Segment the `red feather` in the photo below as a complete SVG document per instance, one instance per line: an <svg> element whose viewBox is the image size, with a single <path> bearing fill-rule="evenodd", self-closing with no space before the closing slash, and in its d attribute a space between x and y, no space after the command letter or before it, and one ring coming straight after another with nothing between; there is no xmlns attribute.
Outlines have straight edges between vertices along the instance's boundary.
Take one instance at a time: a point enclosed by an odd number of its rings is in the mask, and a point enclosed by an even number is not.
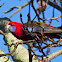
<svg viewBox="0 0 62 62"><path fill-rule="evenodd" d="M23 37L23 26L22 28L23 24L16 22L10 22L9 25L14 26L16 27L16 31L13 33L17 38L21 38L22 35Z"/></svg>

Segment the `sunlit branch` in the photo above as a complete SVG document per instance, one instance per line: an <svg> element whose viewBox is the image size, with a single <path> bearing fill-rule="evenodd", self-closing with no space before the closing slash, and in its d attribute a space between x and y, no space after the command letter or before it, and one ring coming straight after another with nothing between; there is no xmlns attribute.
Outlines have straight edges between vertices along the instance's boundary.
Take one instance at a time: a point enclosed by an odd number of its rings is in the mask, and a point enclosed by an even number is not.
<svg viewBox="0 0 62 62"><path fill-rule="evenodd" d="M8 11L7 11L3 13L7 13L11 11L15 8L18 8L18 10L13 13L13 14L8 17L9 18L10 18L15 14L20 11L20 10L31 2L32 1L29 1L23 5L19 7L18 6L14 7L13 7Z"/></svg>
<svg viewBox="0 0 62 62"><path fill-rule="evenodd" d="M57 16L59 17L50 18L46 19L40 18L42 20L52 20L56 19L58 22L57 18L58 18L62 17L62 16Z"/></svg>

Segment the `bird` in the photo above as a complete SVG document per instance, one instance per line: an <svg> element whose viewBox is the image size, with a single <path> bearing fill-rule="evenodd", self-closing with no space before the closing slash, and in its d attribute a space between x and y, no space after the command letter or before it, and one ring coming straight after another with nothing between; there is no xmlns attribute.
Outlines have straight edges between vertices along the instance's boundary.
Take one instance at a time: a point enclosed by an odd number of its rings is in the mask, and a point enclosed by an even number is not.
<svg viewBox="0 0 62 62"><path fill-rule="evenodd" d="M42 35L42 32L44 36L47 36L49 38L53 39L53 38L58 38L59 39L61 37L60 34L62 33L62 28L61 27L54 27L50 25L42 22L38 22L38 21L30 21L23 24L18 22L14 22L10 20L9 18L0 18L0 30L2 30L5 34L7 30L5 28L7 24L9 27L8 27L9 32L11 32L17 39L20 39L24 41L27 41L27 40L33 40L35 38L35 36L32 36L32 34L35 35L35 34L38 35L41 38ZM28 34L28 33L32 33L32 34ZM28 28L26 29L26 27ZM25 31L24 28L25 28ZM41 31L43 31L41 32ZM28 29L28 30L27 30ZM29 32L28 31L29 31Z"/></svg>
<svg viewBox="0 0 62 62"><path fill-rule="evenodd" d="M41 28L44 28L44 32L44 36L48 36L46 37L53 39L54 38L58 38L58 40L61 36L58 35L62 33L62 29L58 28L60 27L57 28L52 26L48 24L35 21L31 22L33 21L28 21L30 22L24 23L24 28L26 28L27 27L30 33L31 31L33 34L37 34L40 38L42 33L41 32L43 29ZM10 22L9 25L11 25L9 29L18 39L26 40L30 40L33 39L31 35L27 35L24 31L23 28L23 24L16 22ZM33 27L33 31L32 29ZM27 31L27 30L26 29L26 31Z"/></svg>

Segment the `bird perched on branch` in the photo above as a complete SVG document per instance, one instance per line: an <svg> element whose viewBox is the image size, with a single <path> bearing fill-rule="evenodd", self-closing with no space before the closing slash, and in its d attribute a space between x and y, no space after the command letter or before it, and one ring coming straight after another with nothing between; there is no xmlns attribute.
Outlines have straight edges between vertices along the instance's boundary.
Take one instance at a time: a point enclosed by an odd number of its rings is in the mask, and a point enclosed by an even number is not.
<svg viewBox="0 0 62 62"><path fill-rule="evenodd" d="M62 29L60 28L56 28L52 26L45 23L38 22L34 21L30 21L26 23L24 23L24 27L23 29L23 24L21 23L16 22L12 22L10 19L6 18L0 18L0 30L2 30L5 34L7 32L6 28L7 24L9 26L8 29L16 38L21 39L25 41L27 40L31 40L35 37L33 36L32 35L32 34L27 34L30 32L34 33L33 34L37 34L39 37L39 35L42 36L39 34L43 34L41 33L43 32L45 36L52 38L61 38L59 37L61 36L57 35L62 33ZM27 27L28 30L26 30ZM24 30L25 27L25 32ZM43 31L44 28L44 33ZM29 32L28 33L28 31L29 31Z"/></svg>

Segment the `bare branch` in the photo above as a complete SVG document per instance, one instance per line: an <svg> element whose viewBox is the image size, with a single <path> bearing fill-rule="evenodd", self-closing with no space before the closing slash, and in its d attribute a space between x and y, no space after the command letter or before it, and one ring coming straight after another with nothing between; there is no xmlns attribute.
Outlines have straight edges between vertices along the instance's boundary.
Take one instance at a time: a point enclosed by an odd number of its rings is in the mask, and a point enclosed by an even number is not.
<svg viewBox="0 0 62 62"><path fill-rule="evenodd" d="M0 34L3 34L5 36L7 34L4 33L2 33L4 32L0 30Z"/></svg>
<svg viewBox="0 0 62 62"><path fill-rule="evenodd" d="M62 12L62 7L61 7L54 3L50 1L47 3L51 6L52 6Z"/></svg>
<svg viewBox="0 0 62 62"><path fill-rule="evenodd" d="M2 56L11 55L17 48L17 46L13 45L15 46L14 50L8 53L4 54L0 54L0 56Z"/></svg>
<svg viewBox="0 0 62 62"><path fill-rule="evenodd" d="M62 54L62 49L58 51L47 56L48 58L45 57L42 61L42 59L39 61L43 62L45 59L45 61L49 61L54 58L57 57L57 56Z"/></svg>
<svg viewBox="0 0 62 62"><path fill-rule="evenodd" d="M57 17L45 19L39 18L42 20L52 20L56 19L58 22L57 18L58 18L62 17L62 16L59 16Z"/></svg>
<svg viewBox="0 0 62 62"><path fill-rule="evenodd" d="M2 56L1 58L0 56L0 61L3 62L13 62L6 56ZM0 50L0 54L5 54L1 49Z"/></svg>
<svg viewBox="0 0 62 62"><path fill-rule="evenodd" d="M10 7L12 8L8 11L3 12L6 13L7 13L11 11L15 8L18 8L18 10L13 13L13 14L8 17L9 18L10 18L15 14L20 11L20 10L31 2L32 1L29 1L23 5L19 7L18 6L14 7Z"/></svg>
<svg viewBox="0 0 62 62"><path fill-rule="evenodd" d="M20 7L18 7L20 8L16 11L10 16L7 18L10 18L15 14L18 12L24 7L30 3L30 1L29 1L26 3Z"/></svg>
<svg viewBox="0 0 62 62"><path fill-rule="evenodd" d="M5 14L11 11L16 8L19 9L19 7L17 6L15 7L11 7L10 10L7 11L3 11L4 13Z"/></svg>
<svg viewBox="0 0 62 62"><path fill-rule="evenodd" d="M0 6L1 8L4 4L4 3Z"/></svg>

